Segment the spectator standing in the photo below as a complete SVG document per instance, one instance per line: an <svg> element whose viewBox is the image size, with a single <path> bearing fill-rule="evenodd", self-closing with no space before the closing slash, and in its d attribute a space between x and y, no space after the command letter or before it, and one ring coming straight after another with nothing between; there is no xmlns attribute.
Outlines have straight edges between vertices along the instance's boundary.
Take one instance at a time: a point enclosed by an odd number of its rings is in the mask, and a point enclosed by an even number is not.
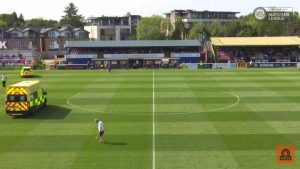
<svg viewBox="0 0 300 169"><path fill-rule="evenodd" d="M5 88L6 87L6 83L7 77L6 79L6 74L5 73L1 75L3 76L1 77L2 81L2 87Z"/></svg>

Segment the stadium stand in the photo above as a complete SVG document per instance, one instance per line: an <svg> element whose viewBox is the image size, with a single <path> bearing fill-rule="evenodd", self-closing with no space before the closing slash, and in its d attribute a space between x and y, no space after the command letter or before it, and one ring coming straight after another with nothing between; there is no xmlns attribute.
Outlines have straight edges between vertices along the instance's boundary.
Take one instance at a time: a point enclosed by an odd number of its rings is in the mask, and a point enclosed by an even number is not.
<svg viewBox="0 0 300 169"><path fill-rule="evenodd" d="M223 37L219 37L211 38L211 45L213 57L216 63L237 63L240 67L244 67L256 65L263 65L259 63L295 63L300 61L300 38L296 36L288 36L286 37ZM267 65L271 67L272 65Z"/></svg>

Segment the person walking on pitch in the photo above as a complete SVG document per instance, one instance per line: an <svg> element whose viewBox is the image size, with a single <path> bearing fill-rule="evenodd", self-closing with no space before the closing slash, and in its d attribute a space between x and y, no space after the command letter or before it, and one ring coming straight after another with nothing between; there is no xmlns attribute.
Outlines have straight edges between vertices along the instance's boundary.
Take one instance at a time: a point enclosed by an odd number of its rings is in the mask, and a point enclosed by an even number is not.
<svg viewBox="0 0 300 169"><path fill-rule="evenodd" d="M99 138L100 140L99 141L100 143L104 143L105 142L104 137L104 129L103 122L101 120L97 119L95 119L96 125L97 123L98 131Z"/></svg>

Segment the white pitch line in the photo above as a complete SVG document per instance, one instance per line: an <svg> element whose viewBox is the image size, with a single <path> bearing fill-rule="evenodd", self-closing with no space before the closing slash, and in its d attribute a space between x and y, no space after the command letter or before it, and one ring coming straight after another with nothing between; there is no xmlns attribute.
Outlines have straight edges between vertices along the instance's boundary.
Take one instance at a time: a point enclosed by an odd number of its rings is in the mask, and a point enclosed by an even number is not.
<svg viewBox="0 0 300 169"><path fill-rule="evenodd" d="M236 102L227 106L215 109L213 109L202 111L195 112L179 113L164 113L156 114L156 116L160 116L185 115L201 113L210 112L214 112L218 111L232 108L238 105L240 101L240 97L237 95L233 93L229 92L223 92L235 97L237 99ZM145 113L117 113L105 112L97 110L86 108L72 104L71 101L74 96L77 96L81 94L79 93L78 93L73 96L72 96L68 99L67 100L67 104L68 106L73 107L80 110L97 113L105 114L118 115L137 116L149 116L152 114L148 113L147 114ZM155 105L154 102L155 97L154 96L154 75L153 76L153 109L152 116L154 116ZM154 74L154 71L153 73Z"/></svg>
<svg viewBox="0 0 300 169"><path fill-rule="evenodd" d="M153 98L152 102L153 100L152 109L153 125L153 141L152 145L153 151L153 156L152 165L152 169L155 169L156 168L155 165L156 167L155 162L155 84L154 73L154 69L153 71L153 87L152 98Z"/></svg>
<svg viewBox="0 0 300 169"><path fill-rule="evenodd" d="M236 102L227 106L215 109L212 109L204 111L195 112L181 113L163 113L157 114L162 116L169 115L185 115L194 114L201 113L216 112L222 110L224 110L232 108L238 105L240 101L240 97L237 95L233 93L229 92L223 92L229 94L233 96L237 99Z"/></svg>

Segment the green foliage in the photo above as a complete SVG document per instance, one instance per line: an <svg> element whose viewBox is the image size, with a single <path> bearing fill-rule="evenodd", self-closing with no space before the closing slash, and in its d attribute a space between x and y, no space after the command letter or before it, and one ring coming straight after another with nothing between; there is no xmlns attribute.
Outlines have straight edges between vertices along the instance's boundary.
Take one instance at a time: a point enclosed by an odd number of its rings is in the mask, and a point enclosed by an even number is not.
<svg viewBox="0 0 300 169"><path fill-rule="evenodd" d="M183 22L181 17L177 17L175 20L174 26L174 30L172 34L171 39L176 40L186 39L188 35L189 30L186 28Z"/></svg>
<svg viewBox="0 0 300 169"><path fill-rule="evenodd" d="M195 39L193 40L199 39L199 34L203 34L204 32L204 25L202 23L198 22L194 24L190 30L189 37L189 39Z"/></svg>
<svg viewBox="0 0 300 169"><path fill-rule="evenodd" d="M216 22L211 23L208 27L208 30L210 30L210 36L214 36L212 37L218 36L222 36L222 32L221 29L222 31L222 26L218 23Z"/></svg>
<svg viewBox="0 0 300 169"><path fill-rule="evenodd" d="M161 31L162 24L164 20L161 16L154 15L154 16L149 17L145 17L141 19L138 23L137 28L137 39L140 40L161 40L165 39L165 35L164 35L163 31Z"/></svg>
<svg viewBox="0 0 300 169"><path fill-rule="evenodd" d="M52 20L45 20L42 18L33 18L35 19L27 20L25 22L25 26L28 27L40 28L41 27L55 27L59 26L59 25L58 21Z"/></svg>
<svg viewBox="0 0 300 169"><path fill-rule="evenodd" d="M260 30L258 21L254 18L253 14L250 14L246 16L242 16L238 19L240 19L240 28L237 33L237 36L249 37L252 36L258 36L259 34L259 30Z"/></svg>
<svg viewBox="0 0 300 169"><path fill-rule="evenodd" d="M25 21L22 13L21 13L18 18L18 21L22 23L25 23Z"/></svg>
<svg viewBox="0 0 300 169"><path fill-rule="evenodd" d="M14 27L23 26L25 22L24 21L23 15L22 14L18 15L20 16L18 17L16 12L14 12L10 14L0 14L0 21L3 21L0 23L0 27Z"/></svg>
<svg viewBox="0 0 300 169"><path fill-rule="evenodd" d="M165 36L165 39L169 39L171 36L172 30L173 32L173 27L170 20L166 18L162 18L161 27L162 34Z"/></svg>
<svg viewBox="0 0 300 169"><path fill-rule="evenodd" d="M7 25L7 24L4 20L0 19L0 27L6 27Z"/></svg>
<svg viewBox="0 0 300 169"><path fill-rule="evenodd" d="M78 8L74 5L75 4L71 2L67 7L66 5L64 12L65 14L60 21L60 22L62 25L65 24L69 24L75 27L83 27L84 25L84 18L83 16L78 14Z"/></svg>
<svg viewBox="0 0 300 169"><path fill-rule="evenodd" d="M240 31L241 27L240 22L236 21L231 22L227 23L226 23L223 28L222 33L223 31L223 36L229 37L233 37L236 36L239 31Z"/></svg>

